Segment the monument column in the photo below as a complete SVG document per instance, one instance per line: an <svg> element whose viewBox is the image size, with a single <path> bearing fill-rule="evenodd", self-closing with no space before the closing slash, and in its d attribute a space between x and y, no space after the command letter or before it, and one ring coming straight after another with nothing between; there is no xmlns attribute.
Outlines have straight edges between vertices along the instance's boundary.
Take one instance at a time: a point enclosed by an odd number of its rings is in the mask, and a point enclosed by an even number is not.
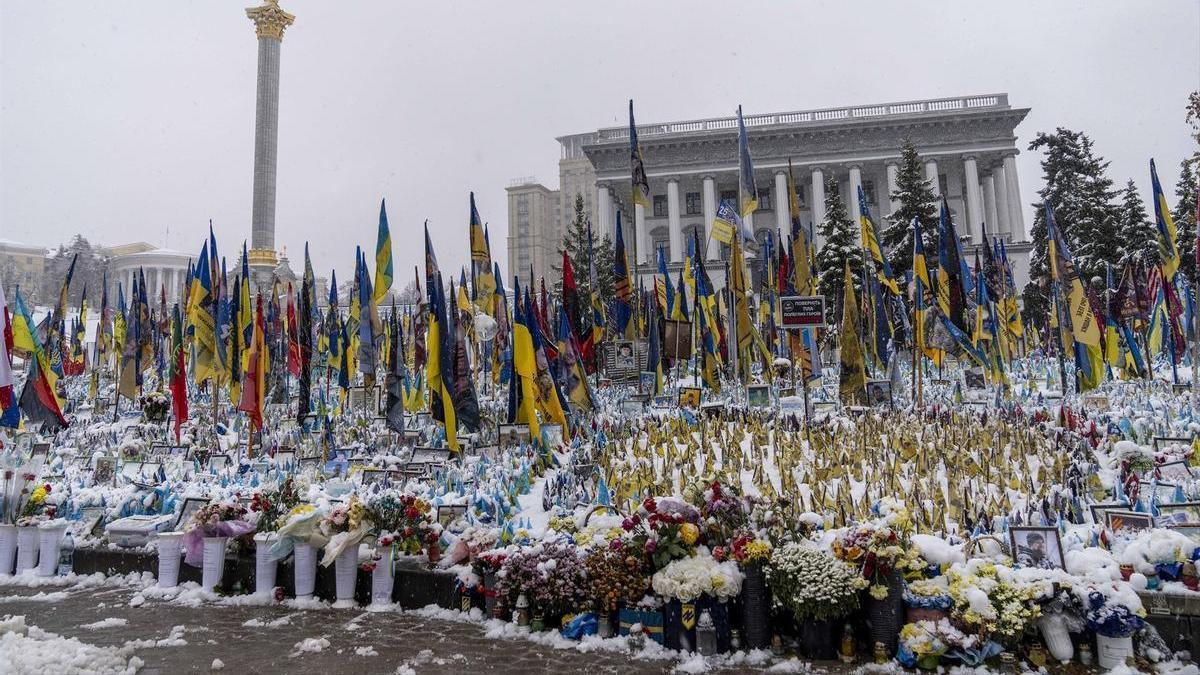
<svg viewBox="0 0 1200 675"><path fill-rule="evenodd" d="M705 175L702 180L703 184L702 205L704 224L705 239L707 243L707 251L706 256L708 260L717 260L720 256L720 244L712 236L713 225L717 206L716 199L715 178L710 175ZM697 255L702 254L698 250Z"/></svg>
<svg viewBox="0 0 1200 675"><path fill-rule="evenodd" d="M938 172L938 168L936 160L930 159L925 161L925 168L926 180L930 182L930 186L934 196L940 200L941 196L940 181Z"/></svg>
<svg viewBox="0 0 1200 675"><path fill-rule="evenodd" d="M776 217L776 227L781 237L786 238L791 234L790 207L788 190L787 173L781 170L774 174L774 193L772 201Z"/></svg>
<svg viewBox="0 0 1200 675"><path fill-rule="evenodd" d="M1017 169L1015 161L1015 152L1004 155L1003 165L1007 189L1009 216L1009 230L1012 241L1026 241L1026 235L1023 218L1023 212L1020 199Z"/></svg>
<svg viewBox="0 0 1200 675"><path fill-rule="evenodd" d="M811 175L810 207L815 241L814 245L819 249L824 242L824 238L820 233L820 228L825 216L825 187L823 170L819 167L813 167Z"/></svg>
<svg viewBox="0 0 1200 675"><path fill-rule="evenodd" d="M668 219L670 254L671 263L677 263L682 261L685 248L682 235L680 216L679 193L679 183L678 178L672 177L667 180L668 214Z"/></svg>
<svg viewBox="0 0 1200 675"><path fill-rule="evenodd" d="M245 9L247 16L254 22L258 39L258 61L256 107L251 249L249 253L249 263L259 287L269 286L277 260L275 250L275 223L280 53L284 30L294 22L294 16L282 10L276 0L266 0L263 6Z"/></svg>

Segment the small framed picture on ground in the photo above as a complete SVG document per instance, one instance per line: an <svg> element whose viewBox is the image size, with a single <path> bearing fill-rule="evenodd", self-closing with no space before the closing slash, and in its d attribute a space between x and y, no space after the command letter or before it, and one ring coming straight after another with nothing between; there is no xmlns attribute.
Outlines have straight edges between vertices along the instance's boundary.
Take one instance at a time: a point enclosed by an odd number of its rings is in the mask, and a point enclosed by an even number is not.
<svg viewBox="0 0 1200 675"><path fill-rule="evenodd" d="M679 391L679 403L680 407L689 408L695 408L699 407L701 399L701 389L697 387L682 387Z"/></svg>
<svg viewBox="0 0 1200 675"><path fill-rule="evenodd" d="M456 520L466 515L467 509L467 505L438 505L436 513L436 520L442 527L446 527Z"/></svg>
<svg viewBox="0 0 1200 675"><path fill-rule="evenodd" d="M103 456L95 458L95 466L93 472L93 478L95 486L111 486L114 482L116 471L117 461L115 457L109 456Z"/></svg>
<svg viewBox="0 0 1200 675"><path fill-rule="evenodd" d="M1035 527L1015 526L1009 528L1010 544L1014 559L1019 566L1046 569L1065 569L1065 559L1058 530L1053 527Z"/></svg>
<svg viewBox="0 0 1200 675"><path fill-rule="evenodd" d="M414 449L410 458L409 462L434 463L443 463L449 460L451 456L451 450L446 448L420 447ZM525 430L528 431L527 425Z"/></svg>
<svg viewBox="0 0 1200 675"><path fill-rule="evenodd" d="M887 380L869 380L866 385L867 404L870 406L892 406L892 391L891 382Z"/></svg>
<svg viewBox="0 0 1200 675"><path fill-rule="evenodd" d="M1106 524L1107 522L1105 514L1109 511L1118 511L1127 510L1128 506L1120 503L1096 503L1089 505L1089 510L1091 514L1093 523L1098 524Z"/></svg>
<svg viewBox="0 0 1200 675"><path fill-rule="evenodd" d="M758 385L749 385L747 388L747 402L749 407L756 408L767 408L771 406L770 389L768 385L762 384Z"/></svg>
<svg viewBox="0 0 1200 675"><path fill-rule="evenodd" d="M209 498L190 497L185 499L184 503L180 511L179 516L171 529L173 531L182 531L192 518L195 512L205 505L209 503Z"/></svg>
<svg viewBox="0 0 1200 675"><path fill-rule="evenodd" d="M1192 480L1195 476L1185 460L1178 460L1177 461L1167 462L1158 466L1157 473L1160 480L1180 483Z"/></svg>
<svg viewBox="0 0 1200 675"><path fill-rule="evenodd" d="M1153 440L1153 449L1156 451L1161 451L1174 446L1190 447L1192 443L1192 437L1186 437L1155 436Z"/></svg>
<svg viewBox="0 0 1200 675"><path fill-rule="evenodd" d="M386 482L388 471L381 469L368 468L363 470L360 475L360 482L362 486L367 487L377 484L381 485Z"/></svg>
<svg viewBox="0 0 1200 675"><path fill-rule="evenodd" d="M1200 501L1192 501L1167 504L1162 503L1158 505L1159 516L1155 519L1156 526L1164 527L1173 525L1190 524L1200 525Z"/></svg>
<svg viewBox="0 0 1200 675"><path fill-rule="evenodd" d="M44 459L47 457L50 449L50 443L36 443L32 445L31 457L36 460L39 456Z"/></svg>
<svg viewBox="0 0 1200 675"><path fill-rule="evenodd" d="M632 397L624 399L620 403L619 408L622 413L626 415L637 415L641 413L645 405L644 401L636 397Z"/></svg>
<svg viewBox="0 0 1200 675"><path fill-rule="evenodd" d="M498 443L501 448L512 447L516 447L530 443L530 429L528 424L500 424L498 430Z"/></svg>
<svg viewBox="0 0 1200 675"><path fill-rule="evenodd" d="M564 440L563 433L563 427L559 424L545 424L541 426L541 434L549 447L556 448L562 445Z"/></svg>
<svg viewBox="0 0 1200 675"><path fill-rule="evenodd" d="M1131 533L1152 528L1152 516L1149 514L1123 510L1111 510L1105 512L1106 528L1115 533Z"/></svg>
<svg viewBox="0 0 1200 675"><path fill-rule="evenodd" d="M208 458L208 468L211 470L221 470L228 466L232 460L229 454L211 454Z"/></svg>

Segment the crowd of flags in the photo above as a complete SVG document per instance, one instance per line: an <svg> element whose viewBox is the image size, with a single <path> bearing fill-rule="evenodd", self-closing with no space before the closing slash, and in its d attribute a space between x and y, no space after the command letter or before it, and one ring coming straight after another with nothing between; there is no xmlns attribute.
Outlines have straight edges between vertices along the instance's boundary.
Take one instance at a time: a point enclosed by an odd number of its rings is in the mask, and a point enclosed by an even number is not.
<svg viewBox="0 0 1200 675"><path fill-rule="evenodd" d="M1049 314L1044 331L1027 329L1004 240L984 240L971 261L965 254L945 200L941 204L934 251L927 251L920 222L914 218L912 276L894 276L880 242L879 226L860 187L858 194L862 260L845 262L843 297L825 299L836 309L834 326L788 330L781 325L781 298L818 293L816 246L811 225L803 223L790 162L787 176L790 231L756 240L745 221L758 204L749 144L738 108L739 197L719 203L710 236L728 247L723 290L713 286L705 242L693 233L681 268L673 277L661 249L650 289L628 262L621 213L616 213L612 298L600 297L592 227L587 224L587 269L576 269L565 251L557 285L513 270L511 293L491 253L489 232L470 194L467 224L470 265L444 275L426 226L424 272L413 270L422 303L384 306L395 280L386 204L381 200L373 272L364 251L356 249L351 291L340 299L334 272L324 312L318 306L316 281L307 247L299 286L277 280L265 289L252 277L245 243L230 273L211 227L176 302L168 308L166 287L150 289L140 271L129 288L116 283L114 304L105 278L94 342L88 348L86 287L74 315L68 311L73 260L53 309L37 324L18 288L10 299L0 287L0 425L14 427L28 421L51 431L68 426L61 380L82 377L94 399L103 380L114 385L116 401L139 401L149 379L170 392L175 435L200 404L219 410L222 402L245 414L253 430L263 429L268 403L295 403L294 416L325 421L347 413L351 388L374 389L381 378L387 427L402 432L406 413L427 412L443 427L444 443L458 451L460 434L481 428L480 388L508 396L503 422L528 424L535 439L542 424L560 424L568 434L589 422L605 354L620 342L644 344L645 360L637 365L651 396L666 393L669 373L691 376L716 395L727 385L771 376L775 359L788 358L804 386L823 377L822 345L834 331L840 362L837 386L843 401L860 402L871 376L899 380L898 351L910 348L914 399L920 400L921 373L953 357L981 370L999 390L1007 387L1012 361L1037 349L1073 364L1076 391L1084 392L1113 377L1150 377L1153 356L1166 354L1173 369L1181 361L1195 310L1194 294L1181 273L1176 229L1151 162L1160 264L1132 263L1120 271L1109 270L1103 289L1080 277L1051 204L1044 204L1049 250ZM647 205L650 190L630 101L631 186L634 205ZM25 362L27 376L19 396L14 390L14 356ZM587 298L576 281L587 275Z"/></svg>

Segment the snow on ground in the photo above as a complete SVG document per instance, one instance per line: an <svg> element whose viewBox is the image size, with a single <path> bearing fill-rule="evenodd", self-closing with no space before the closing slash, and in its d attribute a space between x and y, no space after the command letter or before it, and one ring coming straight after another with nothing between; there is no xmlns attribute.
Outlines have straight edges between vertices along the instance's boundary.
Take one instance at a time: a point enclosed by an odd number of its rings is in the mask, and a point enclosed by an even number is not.
<svg viewBox="0 0 1200 675"><path fill-rule="evenodd" d="M27 624L24 615L13 616L7 615L0 621L0 659L4 672L16 674L44 674L67 675L75 673L120 674L134 674L143 665L143 661L132 654L133 648L127 645L120 647L100 647L82 642L75 638L66 638L40 629L36 626Z"/></svg>
<svg viewBox="0 0 1200 675"><path fill-rule="evenodd" d="M128 620L124 618L110 617L91 623L81 625L81 628L93 631L113 627L122 627L128 624Z"/></svg>

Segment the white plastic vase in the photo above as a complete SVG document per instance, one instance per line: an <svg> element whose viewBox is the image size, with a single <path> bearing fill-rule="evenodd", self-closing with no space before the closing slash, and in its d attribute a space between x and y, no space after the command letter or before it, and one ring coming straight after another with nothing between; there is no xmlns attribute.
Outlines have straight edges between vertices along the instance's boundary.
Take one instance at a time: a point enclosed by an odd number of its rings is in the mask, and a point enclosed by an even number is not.
<svg viewBox="0 0 1200 675"><path fill-rule="evenodd" d="M1101 669L1110 670L1125 665L1127 658L1133 654L1132 638L1128 636L1124 637L1109 637L1097 634L1096 638L1097 646L1097 662Z"/></svg>
<svg viewBox="0 0 1200 675"><path fill-rule="evenodd" d="M336 606L345 607L353 606L358 564L358 545L348 547L335 558Z"/></svg>
<svg viewBox="0 0 1200 675"><path fill-rule="evenodd" d="M17 549L17 529L15 525L9 524L0 524L0 575L11 575L13 571Z"/></svg>
<svg viewBox="0 0 1200 675"><path fill-rule="evenodd" d="M221 582L225 564L225 555L228 542L228 537L204 537L203 545L202 590L210 592Z"/></svg>
<svg viewBox="0 0 1200 675"><path fill-rule="evenodd" d="M391 605L394 585L394 567L389 549L383 558L379 560L372 574L372 605Z"/></svg>
<svg viewBox="0 0 1200 675"><path fill-rule="evenodd" d="M1042 635L1051 656L1062 663L1070 662L1074 654L1073 645L1071 641L1065 618L1060 611L1044 615L1037 620L1037 625Z"/></svg>
<svg viewBox="0 0 1200 675"><path fill-rule="evenodd" d="M18 527L18 544L16 560L16 574L21 574L33 570L37 562L39 542L39 532L36 526Z"/></svg>
<svg viewBox="0 0 1200 675"><path fill-rule="evenodd" d="M63 538L67 525L61 522L56 522L55 524L38 527L39 541L39 562L36 574L41 577L56 576Z"/></svg>
<svg viewBox="0 0 1200 675"><path fill-rule="evenodd" d="M297 599L310 598L313 594L315 589L317 556L317 551L312 545L305 543L297 543L294 547L294 568L295 594Z"/></svg>
<svg viewBox="0 0 1200 675"><path fill-rule="evenodd" d="M182 553L182 543L183 533L177 532L168 532L157 535L158 569L158 586L164 588L172 588L177 587Z"/></svg>
<svg viewBox="0 0 1200 675"><path fill-rule="evenodd" d="M256 565L255 576L255 594L262 596L268 596L272 594L276 583L277 569L277 560L271 556L270 551L272 545L277 538L277 533L259 533L254 536Z"/></svg>

